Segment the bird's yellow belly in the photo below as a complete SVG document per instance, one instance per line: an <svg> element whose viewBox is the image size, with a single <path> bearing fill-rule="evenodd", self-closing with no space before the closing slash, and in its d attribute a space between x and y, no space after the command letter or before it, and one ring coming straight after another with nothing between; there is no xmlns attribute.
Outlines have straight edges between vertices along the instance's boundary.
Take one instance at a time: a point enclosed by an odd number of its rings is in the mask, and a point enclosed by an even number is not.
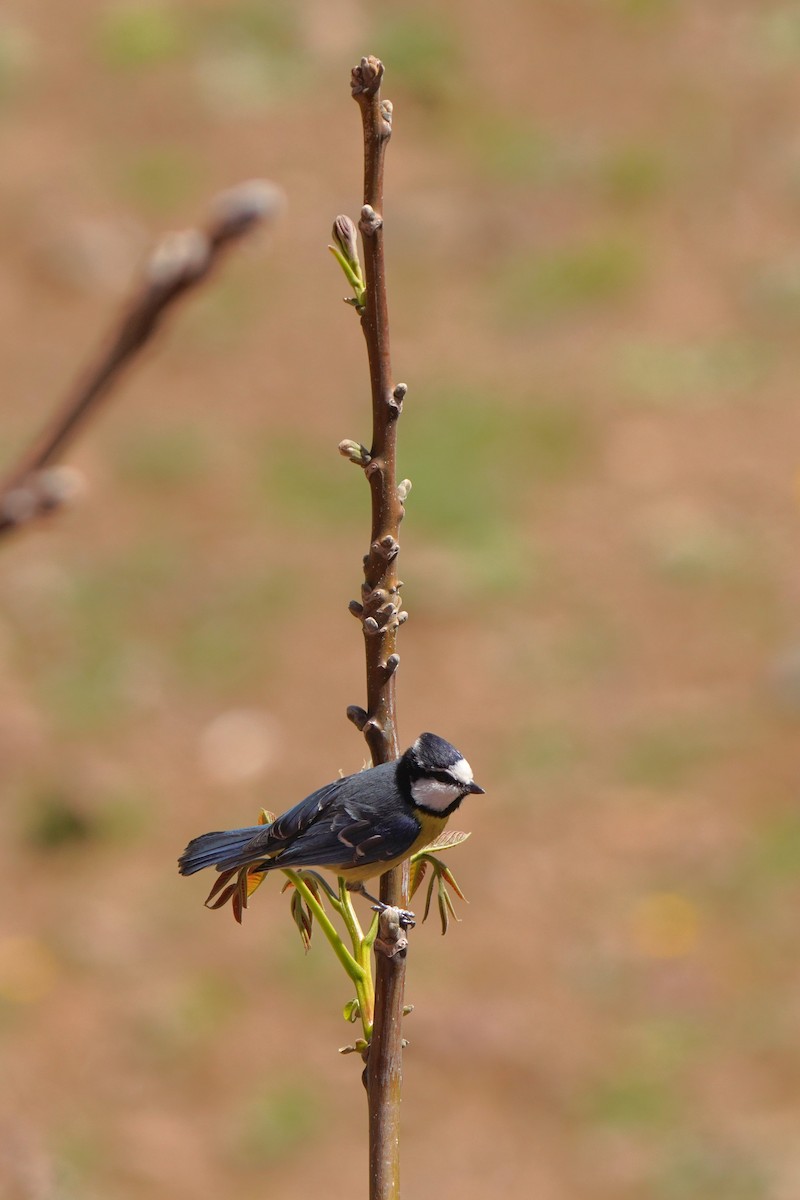
<svg viewBox="0 0 800 1200"><path fill-rule="evenodd" d="M383 874L397 866L411 856L431 843L446 827L448 818L420 812L421 829L417 837L410 847L400 855L392 859L353 867L343 867L335 865L327 865L325 869L329 870L341 877L349 884L362 882Z"/></svg>

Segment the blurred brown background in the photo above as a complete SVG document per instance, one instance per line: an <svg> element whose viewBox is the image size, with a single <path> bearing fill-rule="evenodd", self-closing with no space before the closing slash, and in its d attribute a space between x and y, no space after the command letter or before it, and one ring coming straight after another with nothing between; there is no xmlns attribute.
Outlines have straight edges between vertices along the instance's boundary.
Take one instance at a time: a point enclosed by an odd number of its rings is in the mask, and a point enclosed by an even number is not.
<svg viewBox="0 0 800 1200"><path fill-rule="evenodd" d="M488 792L456 821L474 835L450 860L472 903L444 941L432 921L413 934L404 1111L406 1194L448 1199L513 1193L545 1200L795 1200L800 1193L798 1081L800 834L794 746L800 699L796 561L800 349L800 4L793 0L440 0L377 6L356 0L6 1L0 21L0 358L3 459L9 463L92 352L156 233L199 220L215 190L263 174L285 187L291 209L272 238L231 257L219 281L189 303L70 457L91 485L76 509L3 545L1 583L0 1171L13 1200L182 1200L365 1193L365 1109L357 1062L335 1053L353 1034L339 1014L350 988L322 943L305 957L275 880L258 893L242 927L202 907L206 881L178 879L174 859L190 835L280 809L365 756L344 707L363 701L361 636L345 605L357 593L367 534L367 488L335 450L341 437L368 440L367 380L361 335L326 247L332 217L360 205L360 126L348 72L363 52L383 56L396 119L388 172L387 230L396 376L410 385L401 431L401 473L413 479L401 561L411 619L401 638L402 742L430 727L461 746Z"/></svg>

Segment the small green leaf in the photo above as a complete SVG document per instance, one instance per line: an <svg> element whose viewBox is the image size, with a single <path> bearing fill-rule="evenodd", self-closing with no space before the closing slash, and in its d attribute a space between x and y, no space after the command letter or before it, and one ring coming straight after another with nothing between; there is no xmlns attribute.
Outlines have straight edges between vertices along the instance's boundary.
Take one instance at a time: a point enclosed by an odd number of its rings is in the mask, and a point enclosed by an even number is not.
<svg viewBox="0 0 800 1200"><path fill-rule="evenodd" d="M297 874L312 892L317 900L322 904L323 898L322 892L333 902L335 907L338 902L338 898L335 891L321 875L315 871L306 869L300 869Z"/></svg>
<svg viewBox="0 0 800 1200"><path fill-rule="evenodd" d="M454 831L446 831L437 836L434 840L417 853L421 854L427 854L431 851L448 849L460 844L469 838L472 834L453 830Z"/></svg>
<svg viewBox="0 0 800 1200"><path fill-rule="evenodd" d="M458 897L466 902L466 898L459 886L451 870L439 859L424 849L412 858L410 892L412 896L422 882L426 870L429 864L433 872L428 887L423 922L427 919L432 901L434 885L437 887L437 898L443 934L447 932L450 916L459 921L446 885L450 886ZM468 835L456 834L455 836L461 840Z"/></svg>
<svg viewBox="0 0 800 1200"><path fill-rule="evenodd" d="M428 863L424 857L414 856L411 861L410 871L409 894L409 898L413 897L423 880L427 871Z"/></svg>
<svg viewBox="0 0 800 1200"><path fill-rule="evenodd" d="M350 1023L354 1023L360 1018L360 1007L358 999L354 998L346 1003L343 1010L343 1016L346 1021Z"/></svg>
<svg viewBox="0 0 800 1200"><path fill-rule="evenodd" d="M460 888L452 872L449 868L445 867L442 871L442 879L452 887L452 888L459 897L461 899L468 903L466 897Z"/></svg>
<svg viewBox="0 0 800 1200"><path fill-rule="evenodd" d="M452 916L458 923L460 920L456 914L451 898L444 884L442 877L440 876L438 882L438 900L442 925L442 934L445 935L449 925L449 917Z"/></svg>
<svg viewBox="0 0 800 1200"><path fill-rule="evenodd" d="M442 927L442 934L445 935L449 926L448 903L448 897L446 892L443 888L440 879L438 889L438 897L437 897Z"/></svg>
<svg viewBox="0 0 800 1200"><path fill-rule="evenodd" d="M305 951L309 951L311 940L313 920L312 915L305 905L302 896L298 891L294 889L290 903L290 911L301 937Z"/></svg>
<svg viewBox="0 0 800 1200"><path fill-rule="evenodd" d="M423 923L426 921L429 914L433 891L436 881L436 876L434 872L431 878L428 886L425 907L423 915Z"/></svg>
<svg viewBox="0 0 800 1200"><path fill-rule="evenodd" d="M320 900L320 878L313 872L300 871L299 874L301 878L317 900Z"/></svg>
<svg viewBox="0 0 800 1200"><path fill-rule="evenodd" d="M351 264L337 247L329 245L328 248L338 262L354 292L354 297L346 299L346 302L360 308L364 305L366 293L365 283L358 262Z"/></svg>

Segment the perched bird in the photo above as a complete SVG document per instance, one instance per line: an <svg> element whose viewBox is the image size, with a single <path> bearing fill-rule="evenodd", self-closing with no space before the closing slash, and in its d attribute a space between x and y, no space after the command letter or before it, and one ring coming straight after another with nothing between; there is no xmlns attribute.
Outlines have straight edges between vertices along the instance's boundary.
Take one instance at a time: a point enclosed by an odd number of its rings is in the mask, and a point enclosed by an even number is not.
<svg viewBox="0 0 800 1200"><path fill-rule="evenodd" d="M241 920L241 907L246 904L246 876L283 868L324 868L345 879L347 888L376 901L364 888L364 881L388 871L436 839L466 795L485 793L474 781L471 766L455 747L438 735L423 732L400 759L340 778L317 790L269 824L204 834L192 840L178 860L180 874L189 875L213 865L226 882L238 872L239 885L231 885L225 898L234 895L234 914ZM207 903L220 891L222 879L212 890Z"/></svg>

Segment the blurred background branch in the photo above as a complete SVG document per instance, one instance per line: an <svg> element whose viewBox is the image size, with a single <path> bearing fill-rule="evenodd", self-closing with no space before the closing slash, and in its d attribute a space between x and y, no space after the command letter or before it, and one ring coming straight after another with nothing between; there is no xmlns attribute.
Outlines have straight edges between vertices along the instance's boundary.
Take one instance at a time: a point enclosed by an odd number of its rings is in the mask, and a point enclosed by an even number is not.
<svg viewBox="0 0 800 1200"><path fill-rule="evenodd" d="M272 223L283 209L283 194L275 185L261 181L247 182L218 195L206 227L167 234L152 253L117 328L102 351L53 414L43 431L0 483L0 537L41 516L49 514L70 498L77 481L74 474L55 466L69 445L95 414L120 376L153 338L168 311L183 296L208 279L230 247L259 226Z"/></svg>

